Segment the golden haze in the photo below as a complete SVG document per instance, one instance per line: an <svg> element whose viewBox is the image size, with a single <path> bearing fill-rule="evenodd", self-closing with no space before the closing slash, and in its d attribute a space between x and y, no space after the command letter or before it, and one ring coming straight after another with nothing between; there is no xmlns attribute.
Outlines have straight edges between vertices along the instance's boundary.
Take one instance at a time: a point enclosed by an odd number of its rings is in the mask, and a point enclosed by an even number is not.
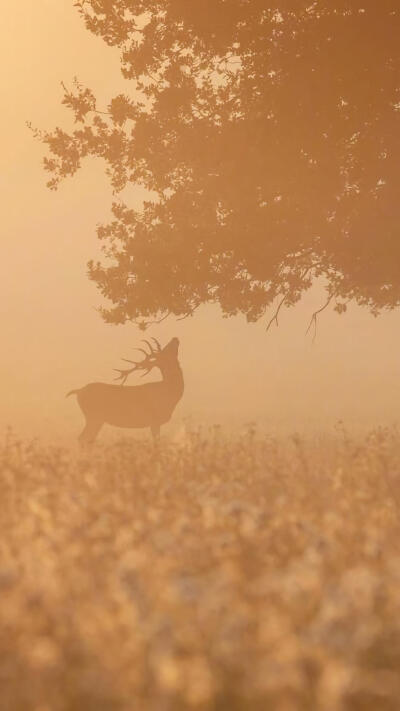
<svg viewBox="0 0 400 711"><path fill-rule="evenodd" d="M2 73L2 157L1 186L3 209L2 231L3 257L1 267L3 345L0 356L3 378L0 423L38 434L67 432L74 437L81 425L80 414L72 402L64 399L65 392L95 379L109 382L122 356L129 357L141 334L134 326L115 327L104 325L94 308L101 302L98 294L86 277L86 261L97 254L96 224L109 218L110 189L101 169L94 161L86 164L76 179L64 182L57 193L47 191L41 162L43 147L33 139L25 124L26 119L41 128L66 124L68 113L62 106L60 81L71 82L75 74L105 101L124 85L119 70L119 54L86 31L70 1L61 0L34 2L23 0L18 3L5 3L2 12L2 41L0 46ZM264 419L270 428L302 428L307 424L320 427L341 418L350 423L392 422L398 418L399 361L398 356L400 314L395 312L376 319L353 305L344 317L326 311L321 317L315 346L304 334L311 313L324 299L317 287L295 310L283 312L280 327L265 334L265 323L248 326L241 317L222 321L216 309L203 308L195 318L178 323L172 318L151 332L164 342L174 335L179 336L186 383L185 397L177 411L175 421L187 415L209 417L212 421ZM130 201L141 201L141 193L130 191Z"/></svg>
<svg viewBox="0 0 400 711"><path fill-rule="evenodd" d="M324 300L318 285L296 309L282 313L280 327L267 333L263 322L248 326L241 317L223 321L215 308L203 308L194 319L166 321L148 334L172 345L163 399L167 418L183 393L175 336L179 336L185 391L169 426L173 436L152 444L147 432L133 442L130 434L110 443L111 431L102 431L99 444L90 451L56 445L60 437L73 446L84 421L76 402L65 393L95 380L108 382L143 334L136 328L106 326L95 309L101 299L86 277L86 261L98 253L94 225L109 218L110 188L94 160L86 164L78 178L64 183L56 194L48 192L41 164L42 148L25 127L26 119L41 127L66 124L59 83L77 76L106 101L122 85L117 54L85 31L70 0L21 0L2 7L0 58L2 69L2 258L0 268L2 320L0 431L9 423L16 429L0 441L2 502L0 520L0 659L2 711L130 711L137 709L322 711L397 710L400 693L399 561L399 434L394 428L374 426L398 421L399 311L374 318L354 305L343 318L327 310L320 317L316 342L304 335L311 314ZM99 400L85 393L80 399L93 438L99 425ZM100 397L109 417L130 417L113 398ZM233 424L259 420L234 434L211 423ZM185 416L205 422L203 429L180 427ZM161 357L162 349L148 354L138 371ZM312 437L286 435L292 429L313 431ZM130 190L129 201L140 203L141 193ZM350 432L374 425L368 436ZM30 441L37 434L46 442ZM341 417L349 426L335 425Z"/></svg>

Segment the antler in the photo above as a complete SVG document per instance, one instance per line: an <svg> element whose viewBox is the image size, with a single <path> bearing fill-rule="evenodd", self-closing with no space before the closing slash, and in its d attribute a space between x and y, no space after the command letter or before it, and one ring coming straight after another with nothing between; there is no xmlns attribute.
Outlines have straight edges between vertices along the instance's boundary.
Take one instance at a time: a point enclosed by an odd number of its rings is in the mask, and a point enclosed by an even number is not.
<svg viewBox="0 0 400 711"><path fill-rule="evenodd" d="M156 338L152 337L152 339L155 343L158 351L159 353L162 349L162 348L160 344Z"/></svg>
<svg viewBox="0 0 400 711"><path fill-rule="evenodd" d="M157 350L156 351L149 341L143 339L143 342L147 344L151 352L147 352L144 348L136 348L135 350L142 352L145 356L144 360L137 362L123 358L124 361L133 364L133 367L128 369L113 369L120 374L115 380L121 380L121 385L124 385L127 379L131 373L137 370L144 370L142 377L149 373L156 364L156 355L162 350L160 345L156 339L152 338L155 342L157 346Z"/></svg>

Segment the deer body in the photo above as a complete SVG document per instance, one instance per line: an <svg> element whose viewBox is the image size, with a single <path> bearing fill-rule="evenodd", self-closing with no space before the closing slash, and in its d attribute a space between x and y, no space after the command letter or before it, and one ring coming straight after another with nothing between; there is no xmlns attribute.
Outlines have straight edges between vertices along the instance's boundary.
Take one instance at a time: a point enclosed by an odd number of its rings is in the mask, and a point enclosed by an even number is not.
<svg viewBox="0 0 400 711"><path fill-rule="evenodd" d="M104 423L122 428L142 428L149 427L155 437L159 435L161 425L169 421L177 404L183 395L184 387L183 375L178 360L178 339L175 338L163 349L146 353L146 359L140 363L135 363L132 369L120 372L119 378L124 382L132 370L142 369L147 372L154 367L159 367L163 380L134 386L115 385L98 382L90 383L82 388L68 393L77 395L78 403L86 419L86 425L79 438L82 443L92 443Z"/></svg>

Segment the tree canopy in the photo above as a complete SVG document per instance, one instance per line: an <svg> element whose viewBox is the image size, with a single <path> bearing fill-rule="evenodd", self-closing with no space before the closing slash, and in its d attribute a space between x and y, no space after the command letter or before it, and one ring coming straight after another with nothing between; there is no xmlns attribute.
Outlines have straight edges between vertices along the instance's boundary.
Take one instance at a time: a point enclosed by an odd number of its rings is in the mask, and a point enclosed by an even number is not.
<svg viewBox="0 0 400 711"><path fill-rule="evenodd" d="M184 317L206 302L219 303L225 316L243 312L251 322L260 318L268 308L294 305L317 277L325 278L327 297L341 313L349 300L368 306L374 314L400 304L399 190L400 166L400 11L397 0L280 0L274 5L264 0L80 0L75 3L88 30L120 50L122 72L127 82L126 93L111 98L108 107L99 106L92 90L77 83L66 89L63 102L75 115L76 129L37 132L49 150L44 165L50 174L49 187L55 189L63 178L74 175L87 155L102 158L116 194L131 182L149 190L149 198L138 211L114 198L111 222L97 229L104 251L103 263L89 262L89 274L111 305L102 314L110 323L121 323L128 319L144 323L172 314Z"/></svg>

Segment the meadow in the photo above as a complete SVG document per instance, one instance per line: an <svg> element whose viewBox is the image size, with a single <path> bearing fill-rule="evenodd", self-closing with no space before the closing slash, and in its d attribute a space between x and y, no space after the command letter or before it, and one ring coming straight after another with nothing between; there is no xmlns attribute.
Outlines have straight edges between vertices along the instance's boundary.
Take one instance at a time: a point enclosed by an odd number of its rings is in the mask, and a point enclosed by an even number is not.
<svg viewBox="0 0 400 711"><path fill-rule="evenodd" d="M0 707L2 711L175 711L186 709L233 711L396 711L400 704L400 434L394 429L379 428L362 437L351 437L340 424L332 434L319 437L269 437L251 426L233 436L217 427L190 432L177 443L165 437L154 447L146 436L133 441L127 437L87 453L19 438L7 431L0 446L1 476L0 542Z"/></svg>

